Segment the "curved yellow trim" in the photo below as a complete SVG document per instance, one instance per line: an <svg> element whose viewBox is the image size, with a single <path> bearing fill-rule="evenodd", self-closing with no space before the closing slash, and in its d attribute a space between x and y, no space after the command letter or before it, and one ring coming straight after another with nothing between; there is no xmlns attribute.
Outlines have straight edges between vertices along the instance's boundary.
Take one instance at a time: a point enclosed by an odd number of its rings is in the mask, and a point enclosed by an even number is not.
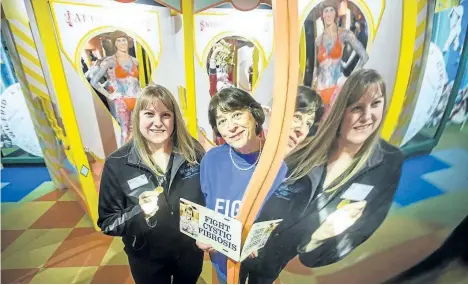
<svg viewBox="0 0 468 285"><path fill-rule="evenodd" d="M366 2L358 0L353 0L355 1L352 1L363 13L369 26L370 35L369 36L369 43L372 43L375 37L376 31L375 26L376 26L374 18Z"/></svg>
<svg viewBox="0 0 468 285"><path fill-rule="evenodd" d="M217 16L222 15L229 15L229 13L221 12L196 12L195 15L213 15ZM214 8L213 6L212 8Z"/></svg>
<svg viewBox="0 0 468 285"><path fill-rule="evenodd" d="M376 28L375 32L376 34L378 30L379 30L382 18L386 8L386 0L381 0L382 6L378 19L376 24Z"/></svg>
<svg viewBox="0 0 468 285"><path fill-rule="evenodd" d="M136 46L135 49L137 61L139 62L139 68L144 65L144 60L142 48L141 44L138 43L140 42L135 42ZM146 69L145 72L139 72L139 79L140 87L143 88L146 86L145 77Z"/></svg>
<svg viewBox="0 0 468 285"><path fill-rule="evenodd" d="M216 145L212 140L208 138L206 132L204 131L200 131L200 132L205 140L211 145L213 146L217 146Z"/></svg>
<svg viewBox="0 0 468 285"><path fill-rule="evenodd" d="M304 24L305 20L305 19L309 14L312 10L316 6L322 1L320 0L310 0L310 1L301 12L299 19L299 27L301 30Z"/></svg>
<svg viewBox="0 0 468 285"><path fill-rule="evenodd" d="M369 26L369 42L371 43L374 39L380 25L381 21L385 8L386 0L382 0L382 7L378 18L378 22L376 23L368 6L366 2L362 0L352 0L352 1L363 13ZM311 0L307 6L303 10L300 17L300 28L302 29L305 19L309 14L322 0ZM369 50L370 46L369 44L366 49Z"/></svg>
<svg viewBox="0 0 468 285"><path fill-rule="evenodd" d="M416 38L417 22L417 1L403 1L403 14L401 27L402 30L401 35L400 54L398 67L396 73L396 80L387 115L382 129L381 136L386 140L390 140L391 137L397 125L405 101L406 91L410 76L414 53L414 46Z"/></svg>
<svg viewBox="0 0 468 285"><path fill-rule="evenodd" d="M209 51L216 42L226 37L232 36L236 36L244 38L253 43L259 50L262 57L263 65L263 69L267 66L269 58L270 58L271 54L267 57L264 50L262 46L258 40L254 38L245 36L235 32L231 31L223 31L225 32L221 32L213 37L208 43L205 47L202 54L202 55L201 59L196 51L196 55L199 62L200 66L203 66L205 62L206 63Z"/></svg>
<svg viewBox="0 0 468 285"><path fill-rule="evenodd" d="M301 85L303 84L306 67L306 61L307 57L306 52L306 39L305 30L302 25L301 33L300 38L299 57L299 63L300 67L299 74L299 80L298 84Z"/></svg>
<svg viewBox="0 0 468 285"><path fill-rule="evenodd" d="M202 58L199 57L197 52L194 53L196 57L199 62L200 66L203 66L203 63L207 61L209 51L214 44L215 43L223 38L231 36L235 36L242 37L253 43L256 48L258 48L262 58L262 72L259 73L258 78L254 85L252 87L251 94L255 91L257 86L261 79L265 69L268 65L271 58L272 53L271 52L267 59L266 55L265 57L265 52L261 44L256 39L249 37L244 36L232 31L226 31L218 34L211 39L205 47L203 53Z"/></svg>
<svg viewBox="0 0 468 285"><path fill-rule="evenodd" d="M95 36L101 33L107 32L111 32L116 30L120 30L124 31L139 42L144 48L151 60L152 69L156 68L159 62L159 59L162 52L161 29L159 11L151 10L147 10L147 12L156 14L157 18L158 30L159 53L155 57L153 51L149 46L146 41L135 32L127 29L126 27L120 26L110 26L106 25L97 27L87 32L80 40L75 50L74 54L75 60L78 54L83 48L84 43ZM52 11L52 16L55 27L58 27L58 23L55 15L55 11L53 3L69 4L73 5L105 8L105 5L90 4L84 3L79 3L68 1L50 0L50 7ZM70 55L67 52L62 43L61 31L56 29L56 33L60 49L62 50L64 55L70 62L74 67L77 71L79 68L79 62L81 61L72 60Z"/></svg>
<svg viewBox="0 0 468 285"><path fill-rule="evenodd" d="M55 0L51 0L48 2L52 3L50 4L55 3L70 4L78 6L97 7L102 7L102 5L96 4L91 4L78 2L72 1Z"/></svg>
<svg viewBox="0 0 468 285"><path fill-rule="evenodd" d="M50 12L49 0L36 0L31 2L40 37L44 47L45 56L50 70L50 74L52 78L52 87L54 88L60 108L62 119L71 148L70 149L78 174L77 174L84 197L84 201L95 229L99 230L96 224L98 216L97 210L98 200L98 192L96 188L89 163L85 154L78 127L74 110L69 91L65 74L63 69L62 60L60 56L60 49L55 37L53 19L47 16ZM86 176L80 173L83 167L87 168L88 172Z"/></svg>
<svg viewBox="0 0 468 285"><path fill-rule="evenodd" d="M258 72L259 56L259 52L258 48L255 47L253 53L253 58L252 83L251 82L252 87L255 86L258 79L259 71Z"/></svg>
<svg viewBox="0 0 468 285"><path fill-rule="evenodd" d="M128 31L124 28L112 26L102 26L93 29L89 31L82 37L78 43L77 47L75 49L75 60L71 62L76 69L79 65L81 56L80 52L83 48L84 44L94 37L100 34L117 30L122 30L130 36L136 39L136 40L144 49L150 58L150 64L153 68L157 67L162 50L161 49L156 58L154 55L148 44L139 36L132 31ZM61 49L66 53L66 52L61 45ZM160 47L162 46L161 41L159 41Z"/></svg>
<svg viewBox="0 0 468 285"><path fill-rule="evenodd" d="M184 55L186 84L187 104L187 127L191 135L195 138L197 138L198 132L196 106L196 96L195 73L194 69L195 65L195 61L194 57L195 51L195 41L194 18L194 6L192 1L181 1L182 5L182 10L184 38Z"/></svg>

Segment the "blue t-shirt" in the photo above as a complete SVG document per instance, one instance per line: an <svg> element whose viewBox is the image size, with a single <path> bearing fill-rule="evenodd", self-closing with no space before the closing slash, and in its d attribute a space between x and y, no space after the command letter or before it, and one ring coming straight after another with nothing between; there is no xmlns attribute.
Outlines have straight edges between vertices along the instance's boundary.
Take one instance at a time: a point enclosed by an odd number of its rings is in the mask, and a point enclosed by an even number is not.
<svg viewBox="0 0 468 285"><path fill-rule="evenodd" d="M205 197L206 203L206 207L224 215L231 217L237 217L243 196L256 167L246 170L240 170L235 167L230 156L230 145L224 144L210 150L204 157L201 162L200 169L200 178L202 191ZM238 167L242 169L246 169L256 162L259 153L243 154L239 153L232 149L232 158ZM216 252L211 255L212 263L218 273L226 280L227 264L227 257L220 253ZM276 178L265 200L266 201L284 180L287 170L285 163L283 162Z"/></svg>

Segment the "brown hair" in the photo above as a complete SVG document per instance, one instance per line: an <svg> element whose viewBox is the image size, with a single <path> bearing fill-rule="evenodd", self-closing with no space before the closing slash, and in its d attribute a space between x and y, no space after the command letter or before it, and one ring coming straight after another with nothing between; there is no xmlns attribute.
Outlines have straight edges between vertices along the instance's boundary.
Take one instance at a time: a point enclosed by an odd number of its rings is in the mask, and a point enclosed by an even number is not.
<svg viewBox="0 0 468 285"><path fill-rule="evenodd" d="M217 128L216 119L218 108L223 112L231 112L239 110L247 110L251 113L255 120L257 124L255 132L258 136L263 130L262 126L265 120L265 114L262 107L250 94L245 91L235 87L230 87L223 89L214 95L211 99L209 105L208 118L209 116L209 122L213 130L217 136L220 136L219 132Z"/></svg>
<svg viewBox="0 0 468 285"><path fill-rule="evenodd" d="M129 48L133 47L133 39L126 34L125 32L119 30L115 30L117 31L112 32L110 36L112 44L112 46L115 50L115 43L118 38L125 38L127 39Z"/></svg>
<svg viewBox="0 0 468 285"><path fill-rule="evenodd" d="M338 18L338 4L336 0L325 0L321 2L319 7L320 11L320 16L322 19L323 21L323 13L325 8L332 7L335 11L336 15L335 16L335 22L337 22Z"/></svg>
<svg viewBox="0 0 468 285"><path fill-rule="evenodd" d="M298 86L297 95L296 100L295 111L305 114L314 114L314 124L310 127L309 131L308 136L314 136L317 130L318 130L318 126L320 122L324 112L324 105L322 100L320 96L317 92L306 86Z"/></svg>

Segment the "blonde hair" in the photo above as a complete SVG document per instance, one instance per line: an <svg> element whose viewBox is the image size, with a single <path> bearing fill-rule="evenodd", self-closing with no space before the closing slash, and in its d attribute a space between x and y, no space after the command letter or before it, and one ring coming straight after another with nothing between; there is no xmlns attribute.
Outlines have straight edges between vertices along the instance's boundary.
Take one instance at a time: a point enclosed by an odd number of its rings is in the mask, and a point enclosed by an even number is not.
<svg viewBox="0 0 468 285"><path fill-rule="evenodd" d="M140 122L140 112L159 102L163 103L174 115L174 129L171 136L173 147L173 151L180 154L189 164L198 164L201 157L203 156L204 152L203 148L190 135L187 129L181 112L174 97L169 90L162 86L158 85L150 85L143 89L136 103L136 105L132 113L133 143L142 161L157 175L163 175L162 171L157 166L152 159L147 142L141 133L139 128Z"/></svg>
<svg viewBox="0 0 468 285"><path fill-rule="evenodd" d="M337 142L344 115L346 108L355 103L367 92L380 92L384 98L384 119L387 108L387 99L385 83L380 75L377 71L370 69L361 69L353 74L348 78L334 104L331 111L326 118L320 125L316 136L302 143L285 158L286 163L292 171L288 181L293 182L307 175L313 169L324 164L328 161L330 155L333 147ZM380 131L383 125L382 120L379 126L363 144L358 152L354 157L353 161L346 171L328 185L325 191L332 192L347 183L367 162L375 150L378 144Z"/></svg>

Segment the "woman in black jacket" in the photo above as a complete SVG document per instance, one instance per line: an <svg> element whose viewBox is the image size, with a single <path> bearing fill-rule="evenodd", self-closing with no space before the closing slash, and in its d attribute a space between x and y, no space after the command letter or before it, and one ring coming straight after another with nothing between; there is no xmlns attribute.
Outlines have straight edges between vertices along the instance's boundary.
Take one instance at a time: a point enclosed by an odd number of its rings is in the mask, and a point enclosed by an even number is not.
<svg viewBox="0 0 468 285"><path fill-rule="evenodd" d="M142 92L136 103L132 119L133 139L106 159L102 176L99 197L99 214L98 225L106 235L122 236L133 277L136 283L196 283L201 272L203 261L203 252L195 245L195 241L179 232L179 199L183 198L204 205L199 178L199 163L204 154L204 150L189 134L178 106L172 94L163 86L148 86Z"/></svg>
<svg viewBox="0 0 468 285"><path fill-rule="evenodd" d="M282 223L275 229L264 247L258 251L258 256L244 261L241 268L241 280L248 278L248 283L272 283L279 275L288 262L297 256L303 265L310 267L324 266L339 261L371 236L384 220L390 208L400 177L403 155L399 150L379 138L380 131L387 107L386 89L384 81L376 71L363 69L355 73L348 78L330 113L320 126L317 135L310 141L305 141L294 149L285 159L289 169L289 178L265 204L257 221L283 219Z"/></svg>

